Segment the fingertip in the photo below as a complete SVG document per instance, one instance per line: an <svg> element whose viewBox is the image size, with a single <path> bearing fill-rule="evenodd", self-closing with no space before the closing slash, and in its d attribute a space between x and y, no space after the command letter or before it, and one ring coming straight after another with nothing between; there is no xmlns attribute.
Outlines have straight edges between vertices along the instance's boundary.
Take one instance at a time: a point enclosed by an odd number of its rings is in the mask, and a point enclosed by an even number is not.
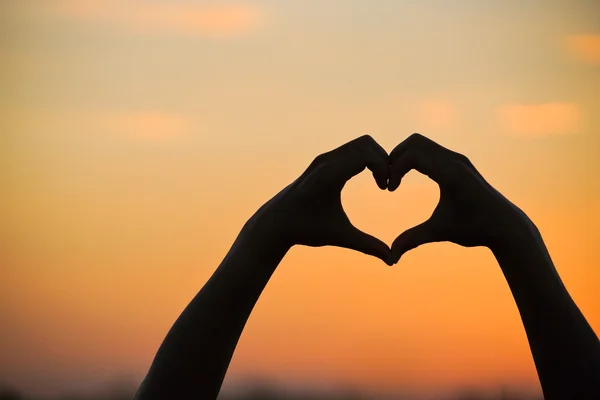
<svg viewBox="0 0 600 400"><path fill-rule="evenodd" d="M381 174L374 172L372 174L377 185L381 190L385 190L387 187L387 177Z"/></svg>
<svg viewBox="0 0 600 400"><path fill-rule="evenodd" d="M393 259L387 254L375 254L371 253L370 255L368 252L364 254L369 254L369 255L374 256L382 261L388 266L392 266L393 264Z"/></svg>
<svg viewBox="0 0 600 400"><path fill-rule="evenodd" d="M386 256L384 260L383 261L390 267L394 265L394 260L393 256L390 251Z"/></svg>
<svg viewBox="0 0 600 400"><path fill-rule="evenodd" d="M393 179L390 179L387 186L388 191L392 192L394 191L398 188L400 184L400 180Z"/></svg>
<svg viewBox="0 0 600 400"><path fill-rule="evenodd" d="M391 250L385 243L381 242L377 239L374 239L379 242L376 248L373 249L372 255L374 255L381 259L386 265L391 266L393 265L393 255Z"/></svg>
<svg viewBox="0 0 600 400"><path fill-rule="evenodd" d="M398 263L400 259L405 252L401 249L396 240L392 245L390 253L391 253L391 257L394 263L394 264Z"/></svg>
<svg viewBox="0 0 600 400"><path fill-rule="evenodd" d="M343 247L355 250L360 252L377 258L389 265L393 260L392 251L388 245L375 237L371 235L367 234L352 226L352 232L347 236L343 243L337 244Z"/></svg>
<svg viewBox="0 0 600 400"><path fill-rule="evenodd" d="M396 257L395 258L395 262L396 264L399 263L400 259L402 258L403 254L401 254Z"/></svg>

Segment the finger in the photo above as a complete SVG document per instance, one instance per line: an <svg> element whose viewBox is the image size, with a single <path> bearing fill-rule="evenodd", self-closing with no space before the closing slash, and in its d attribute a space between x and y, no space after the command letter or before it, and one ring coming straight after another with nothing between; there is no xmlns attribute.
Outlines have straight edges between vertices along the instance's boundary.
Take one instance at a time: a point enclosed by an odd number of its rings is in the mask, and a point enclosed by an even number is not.
<svg viewBox="0 0 600 400"><path fill-rule="evenodd" d="M364 170L365 166L371 171L379 189L386 189L389 176L389 157L387 153L372 137L366 135L355 142L354 150L346 152L345 156L349 158L349 164L356 163L356 168L348 168L349 174L345 176L346 181Z"/></svg>
<svg viewBox="0 0 600 400"><path fill-rule="evenodd" d="M365 154L366 160L365 164L367 168L371 171L376 182L379 188L383 190L387 188L389 176L390 169L389 168L389 159L387 154L377 143L377 147L382 150L383 150L383 154L380 153L377 148L367 149L367 153Z"/></svg>
<svg viewBox="0 0 600 400"><path fill-rule="evenodd" d="M429 222L425 222L405 231L396 238L392 245L392 257L393 263L397 263L405 253L424 244L431 243L437 241L434 232L431 228Z"/></svg>
<svg viewBox="0 0 600 400"><path fill-rule="evenodd" d="M372 171L373 178L380 189L383 190L387 189L387 184L388 180L387 176L382 176L382 175Z"/></svg>
<svg viewBox="0 0 600 400"><path fill-rule="evenodd" d="M451 153L455 153L450 150L421 134L417 133L413 133L402 142L390 153L390 157L391 161L392 161L399 157L410 148L417 147L423 150L430 151L444 152Z"/></svg>
<svg viewBox="0 0 600 400"><path fill-rule="evenodd" d="M403 177L410 171L414 169L427 176L439 183L439 181L442 177L443 173L440 169L439 161L434 158L433 156L418 148L412 147L407 150L393 161L390 167L390 176L388 184L388 190L393 191L397 189Z"/></svg>
<svg viewBox="0 0 600 400"><path fill-rule="evenodd" d="M372 171L374 178L381 189L386 189L389 173L389 157L385 151L372 137L365 135L348 143L333 151L329 154L327 160L331 174L331 178L343 186L347 181L367 168Z"/></svg>
<svg viewBox="0 0 600 400"><path fill-rule="evenodd" d="M372 154L367 159L367 167L372 173L377 184L380 189L385 190L387 187L389 176L389 156L383 147L373 139L368 142L368 151Z"/></svg>
<svg viewBox="0 0 600 400"><path fill-rule="evenodd" d="M446 171L454 165L461 164L475 170L468 158L461 154L451 150L418 133L414 133L397 146L390 154L390 163L391 167L390 176L388 183L388 190L393 191L399 186L401 179L404 175L393 168L397 160L405 156L406 153L414 149L420 150L422 154L430 160L429 164L433 167L427 175L439 184L441 179L447 176Z"/></svg>
<svg viewBox="0 0 600 400"><path fill-rule="evenodd" d="M377 257L383 261L389 266L393 265L391 249L383 242L375 237L364 232L353 226L351 226L343 238L339 245L343 247L358 251L362 253Z"/></svg>
<svg viewBox="0 0 600 400"><path fill-rule="evenodd" d="M365 135L344 144L334 149L321 154L316 157L309 166L305 172L305 175L309 175L312 171L338 158L340 153L346 152L352 149L357 146L358 142L367 140L364 138L369 135Z"/></svg>
<svg viewBox="0 0 600 400"><path fill-rule="evenodd" d="M409 136L403 141L394 148L390 154L390 161L394 160L406 152L410 148L415 146L420 139L425 137L418 133L414 133Z"/></svg>
<svg viewBox="0 0 600 400"><path fill-rule="evenodd" d="M396 160L405 155L405 153L409 150L417 147L421 147L422 142L426 141L427 138L418 133L413 133L393 149L389 156L390 162L390 174L388 182L388 190L393 191L397 189L403 176L399 174L395 171L393 167Z"/></svg>

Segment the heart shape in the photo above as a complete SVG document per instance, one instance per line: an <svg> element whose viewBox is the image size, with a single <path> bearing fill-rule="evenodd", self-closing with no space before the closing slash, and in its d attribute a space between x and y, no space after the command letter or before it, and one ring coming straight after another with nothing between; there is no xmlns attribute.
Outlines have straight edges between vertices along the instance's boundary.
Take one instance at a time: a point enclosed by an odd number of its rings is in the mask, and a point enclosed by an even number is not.
<svg viewBox="0 0 600 400"><path fill-rule="evenodd" d="M348 181L342 192L342 205L352 224L359 229L373 235L389 245L397 238L400 233L427 220L431 215L439 201L440 192L438 185L427 177L415 171L408 173L403 180L401 187L391 196L387 190L382 190L376 187L373 191L373 177L369 171L365 171ZM402 225L406 228L399 230Z"/></svg>

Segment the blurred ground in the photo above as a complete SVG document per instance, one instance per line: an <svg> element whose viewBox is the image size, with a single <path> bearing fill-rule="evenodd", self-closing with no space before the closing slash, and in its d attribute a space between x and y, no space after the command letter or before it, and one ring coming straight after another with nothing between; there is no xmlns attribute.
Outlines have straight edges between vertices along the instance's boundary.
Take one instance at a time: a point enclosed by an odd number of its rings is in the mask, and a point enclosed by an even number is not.
<svg viewBox="0 0 600 400"><path fill-rule="evenodd" d="M384 398L349 392L318 394L311 394L259 387L246 390L242 393L232 394L223 394L219 396L219 400L413 400L413 398L404 396L393 396ZM37 398L24 396L16 390L8 388L0 389L0 400L131 400L134 395L135 389L110 390L103 394L86 396L68 395L50 398ZM485 393L466 391L463 393L439 397L440 400L543 400L543 396L533 396L505 390L494 393Z"/></svg>

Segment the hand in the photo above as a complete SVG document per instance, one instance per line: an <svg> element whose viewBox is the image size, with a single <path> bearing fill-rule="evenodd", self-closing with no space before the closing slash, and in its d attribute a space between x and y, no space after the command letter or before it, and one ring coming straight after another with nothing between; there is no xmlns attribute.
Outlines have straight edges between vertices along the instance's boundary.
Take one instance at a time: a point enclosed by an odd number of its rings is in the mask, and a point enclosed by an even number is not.
<svg viewBox="0 0 600 400"><path fill-rule="evenodd" d="M343 209L341 201L341 191L347 181L367 168L371 171L380 189L386 190L389 171L389 161L387 152L369 136L365 135L329 152L318 156L298 179L284 189L260 209L255 217L268 232L270 237L285 246L292 246L298 244L316 247L329 245L347 248L378 257L391 266L391 251L387 245L378 239L361 231L352 225Z"/></svg>
<svg viewBox="0 0 600 400"><path fill-rule="evenodd" d="M387 190L392 191L397 189L403 177L410 171L414 169L428 176L438 184L440 189L440 200L432 215L427 221L404 232L392 243L393 262L398 262L401 256L408 251L426 243L448 241L467 247L484 246L492 248L503 244L534 226L523 212L492 187L481 175L465 156L447 149L419 134L413 134L395 148L390 155L390 176Z"/></svg>

